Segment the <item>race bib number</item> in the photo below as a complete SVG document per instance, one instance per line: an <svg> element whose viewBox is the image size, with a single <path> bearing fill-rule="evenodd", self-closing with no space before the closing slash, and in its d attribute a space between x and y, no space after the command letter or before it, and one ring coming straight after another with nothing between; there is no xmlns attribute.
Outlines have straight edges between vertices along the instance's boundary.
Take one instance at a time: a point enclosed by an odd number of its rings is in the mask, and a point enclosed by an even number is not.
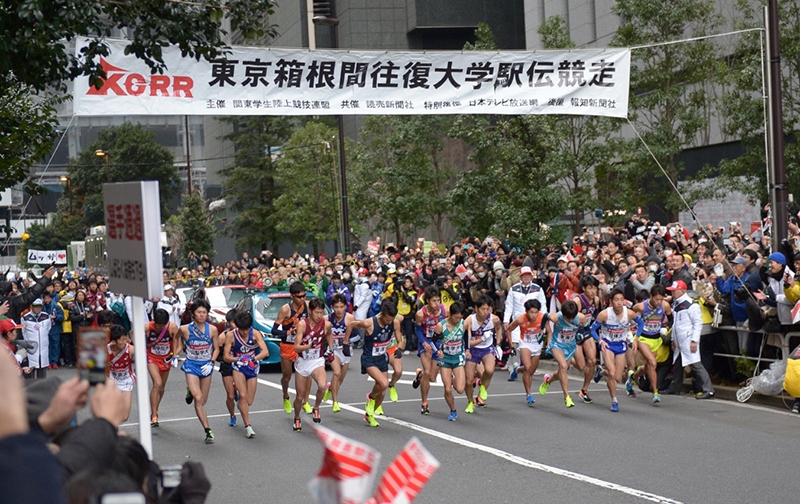
<svg viewBox="0 0 800 504"><path fill-rule="evenodd" d="M459 355L462 351L462 345L461 341L456 341L454 342L446 342L443 346L443 353L450 355Z"/></svg>
<svg viewBox="0 0 800 504"><path fill-rule="evenodd" d="M563 343L573 343L576 339L577 328L570 328L568 329L562 329L559 333L559 341Z"/></svg>
<svg viewBox="0 0 800 504"><path fill-rule="evenodd" d="M320 349L318 348L312 348L307 350L303 351L302 356L304 359L311 360L319 358L320 354Z"/></svg>
<svg viewBox="0 0 800 504"><path fill-rule="evenodd" d="M662 325L660 321L657 322L653 321L647 321L644 326L644 332L651 334L654 334L660 331Z"/></svg>
<svg viewBox="0 0 800 504"><path fill-rule="evenodd" d="M118 382L123 382L128 380L129 378L129 373L126 371L111 371L111 378Z"/></svg>
<svg viewBox="0 0 800 504"><path fill-rule="evenodd" d="M211 346L207 344L203 345L198 345L186 348L186 353L187 359L194 360L210 360L211 354Z"/></svg>
<svg viewBox="0 0 800 504"><path fill-rule="evenodd" d="M337 337L334 335L333 341L333 345L334 349L341 349L343 346L343 336L341 337Z"/></svg>
<svg viewBox="0 0 800 504"><path fill-rule="evenodd" d="M537 343L541 342L541 333L537 332L525 332L523 336L523 341L527 343Z"/></svg>
<svg viewBox="0 0 800 504"><path fill-rule="evenodd" d="M155 355L163 356L168 355L171 351L171 345L168 343L158 344L153 346L151 351Z"/></svg>
<svg viewBox="0 0 800 504"><path fill-rule="evenodd" d="M372 352L372 356L380 356L385 355L390 343L389 341L382 343L373 343Z"/></svg>
<svg viewBox="0 0 800 504"><path fill-rule="evenodd" d="M296 339L296 334L295 329L291 331L286 333L286 342L289 343L294 344Z"/></svg>

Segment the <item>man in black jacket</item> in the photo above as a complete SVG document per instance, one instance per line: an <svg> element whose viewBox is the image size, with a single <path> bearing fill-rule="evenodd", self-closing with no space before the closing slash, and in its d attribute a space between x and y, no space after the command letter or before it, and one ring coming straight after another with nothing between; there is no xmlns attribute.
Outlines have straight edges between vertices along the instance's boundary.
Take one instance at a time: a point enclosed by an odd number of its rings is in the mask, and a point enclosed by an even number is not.
<svg viewBox="0 0 800 504"><path fill-rule="evenodd" d="M15 296L10 296L12 291L12 284L7 281L0 282L0 304L7 300L9 303L9 311L6 316L19 323L21 313L30 306L33 301L41 297L56 271L55 266L50 266L29 290L23 293Z"/></svg>

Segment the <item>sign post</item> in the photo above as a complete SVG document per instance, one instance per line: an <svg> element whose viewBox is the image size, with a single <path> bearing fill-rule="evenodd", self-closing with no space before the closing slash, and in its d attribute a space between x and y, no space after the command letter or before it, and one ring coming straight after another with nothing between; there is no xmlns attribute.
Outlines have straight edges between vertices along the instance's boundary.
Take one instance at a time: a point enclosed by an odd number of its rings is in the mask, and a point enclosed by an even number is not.
<svg viewBox="0 0 800 504"><path fill-rule="evenodd" d="M107 235L108 278L114 290L132 296L134 347L138 349L135 365L139 434L139 440L152 460L153 455L151 429L148 415L149 409L148 377L144 328L145 322L144 318L143 299L159 296L162 291L162 262L160 244L160 208L158 181L138 181L121 183L103 184L104 209Z"/></svg>

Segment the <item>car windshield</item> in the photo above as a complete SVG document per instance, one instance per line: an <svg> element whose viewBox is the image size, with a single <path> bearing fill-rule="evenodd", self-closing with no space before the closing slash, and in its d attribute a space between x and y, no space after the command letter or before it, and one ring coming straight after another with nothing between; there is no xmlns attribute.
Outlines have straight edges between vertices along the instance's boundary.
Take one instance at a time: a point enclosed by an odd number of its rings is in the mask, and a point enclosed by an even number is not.
<svg viewBox="0 0 800 504"><path fill-rule="evenodd" d="M235 306L239 300L243 298L245 294L245 288L235 289L227 287L220 288L209 288L205 289L206 297L212 307L226 307L231 308Z"/></svg>
<svg viewBox="0 0 800 504"><path fill-rule="evenodd" d="M255 302L255 318L257 322L264 326L271 328L281 308L291 301L291 297L272 297L264 296L262 297L258 297Z"/></svg>

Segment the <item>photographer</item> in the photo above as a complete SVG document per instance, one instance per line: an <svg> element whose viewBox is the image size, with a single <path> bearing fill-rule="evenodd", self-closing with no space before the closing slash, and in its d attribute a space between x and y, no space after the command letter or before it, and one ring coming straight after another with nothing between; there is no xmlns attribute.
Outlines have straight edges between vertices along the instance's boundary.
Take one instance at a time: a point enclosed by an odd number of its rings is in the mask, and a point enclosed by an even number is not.
<svg viewBox="0 0 800 504"><path fill-rule="evenodd" d="M33 301L42 296L56 271L55 266L50 266L35 283L23 293L16 295L12 295L13 286L11 282L5 281L0 281L0 304L8 300L9 306L7 316L16 321L20 320L21 313L27 309Z"/></svg>

